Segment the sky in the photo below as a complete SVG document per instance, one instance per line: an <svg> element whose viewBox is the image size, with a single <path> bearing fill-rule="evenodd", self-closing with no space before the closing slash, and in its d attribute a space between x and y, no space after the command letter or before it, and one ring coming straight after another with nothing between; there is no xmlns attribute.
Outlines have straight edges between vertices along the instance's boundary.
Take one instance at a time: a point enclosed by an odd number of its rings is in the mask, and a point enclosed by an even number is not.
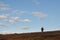
<svg viewBox="0 0 60 40"><path fill-rule="evenodd" d="M45 28L44 29L44 31L49 31L60 30L60 0L0 0L0 33L4 34L5 33L23 33L36 32L41 32L41 27Z"/></svg>

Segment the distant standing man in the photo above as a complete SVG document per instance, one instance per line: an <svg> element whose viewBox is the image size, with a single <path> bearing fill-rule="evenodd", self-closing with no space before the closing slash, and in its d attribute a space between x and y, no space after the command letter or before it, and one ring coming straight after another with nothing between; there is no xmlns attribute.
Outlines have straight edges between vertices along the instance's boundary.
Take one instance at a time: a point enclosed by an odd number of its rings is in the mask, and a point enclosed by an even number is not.
<svg viewBox="0 0 60 40"><path fill-rule="evenodd" d="M45 31L44 30L43 26L41 29L41 32Z"/></svg>

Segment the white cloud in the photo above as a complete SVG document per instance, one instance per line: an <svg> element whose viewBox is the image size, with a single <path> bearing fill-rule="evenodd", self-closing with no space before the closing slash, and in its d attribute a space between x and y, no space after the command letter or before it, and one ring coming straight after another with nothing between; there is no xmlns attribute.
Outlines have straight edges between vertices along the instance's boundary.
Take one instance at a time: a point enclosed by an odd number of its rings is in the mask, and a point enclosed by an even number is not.
<svg viewBox="0 0 60 40"><path fill-rule="evenodd" d="M27 11L20 11L20 13L27 13Z"/></svg>
<svg viewBox="0 0 60 40"><path fill-rule="evenodd" d="M21 11L17 10L13 10L12 13L15 13L17 14Z"/></svg>
<svg viewBox="0 0 60 40"><path fill-rule="evenodd" d="M20 28L24 30L25 29L29 29L31 27L29 26L23 26Z"/></svg>
<svg viewBox="0 0 60 40"><path fill-rule="evenodd" d="M28 19L24 19L23 22L30 22L32 21Z"/></svg>
<svg viewBox="0 0 60 40"><path fill-rule="evenodd" d="M3 11L4 10L5 11L9 9L8 7L0 7L0 10Z"/></svg>
<svg viewBox="0 0 60 40"><path fill-rule="evenodd" d="M0 19L1 19L5 22L11 23L12 24L22 22L22 23L24 22L27 23L32 21L29 19L20 19L20 17L19 16L13 17L12 18L10 14L2 14L1 16L0 14ZM21 11L21 13L24 13L26 11ZM17 9L16 11L18 11Z"/></svg>
<svg viewBox="0 0 60 40"><path fill-rule="evenodd" d="M32 21L28 19L20 19L20 17L16 17L18 16L14 17L6 18L9 17L5 15L1 15L0 18L1 19L2 19L7 22L12 24L20 22L24 22L27 23Z"/></svg>
<svg viewBox="0 0 60 40"><path fill-rule="evenodd" d="M39 6L40 4L41 3L37 0L32 0L35 4Z"/></svg>
<svg viewBox="0 0 60 40"><path fill-rule="evenodd" d="M1 19L6 22L7 20L8 22L8 15L7 14L5 15L0 15L0 19Z"/></svg>
<svg viewBox="0 0 60 40"><path fill-rule="evenodd" d="M5 19L3 20L7 19L7 16L6 15L0 15L0 19Z"/></svg>
<svg viewBox="0 0 60 40"><path fill-rule="evenodd" d="M32 12L34 15L42 19L46 18L48 15L46 14L42 14L44 13L33 11L35 12Z"/></svg>
<svg viewBox="0 0 60 40"><path fill-rule="evenodd" d="M0 11L5 11L10 9L5 3L1 2L0 3Z"/></svg>
<svg viewBox="0 0 60 40"><path fill-rule="evenodd" d="M18 17L11 17L13 18L9 19L9 22L13 24L14 23L19 22L20 18Z"/></svg>
<svg viewBox="0 0 60 40"><path fill-rule="evenodd" d="M25 11L17 10L13 10L12 13L19 14L28 13Z"/></svg>

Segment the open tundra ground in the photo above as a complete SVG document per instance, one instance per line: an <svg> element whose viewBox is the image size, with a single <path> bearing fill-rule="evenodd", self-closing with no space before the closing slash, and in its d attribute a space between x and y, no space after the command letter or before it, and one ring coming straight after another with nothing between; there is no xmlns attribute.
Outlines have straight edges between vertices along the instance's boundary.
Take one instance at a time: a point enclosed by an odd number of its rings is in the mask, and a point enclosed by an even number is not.
<svg viewBox="0 0 60 40"><path fill-rule="evenodd" d="M60 40L60 31L51 31L47 32L38 32L28 33L16 34L18 33L12 34L8 34L4 35L0 34L0 40Z"/></svg>

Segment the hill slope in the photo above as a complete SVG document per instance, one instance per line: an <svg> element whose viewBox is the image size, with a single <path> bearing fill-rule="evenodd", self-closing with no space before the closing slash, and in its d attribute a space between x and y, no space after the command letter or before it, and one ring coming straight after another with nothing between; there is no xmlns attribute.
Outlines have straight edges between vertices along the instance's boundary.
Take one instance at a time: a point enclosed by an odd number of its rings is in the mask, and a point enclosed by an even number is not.
<svg viewBox="0 0 60 40"><path fill-rule="evenodd" d="M60 31L52 31L48 32L39 32L29 33L17 34L10 34L4 35L0 35L0 40L60 40Z"/></svg>

